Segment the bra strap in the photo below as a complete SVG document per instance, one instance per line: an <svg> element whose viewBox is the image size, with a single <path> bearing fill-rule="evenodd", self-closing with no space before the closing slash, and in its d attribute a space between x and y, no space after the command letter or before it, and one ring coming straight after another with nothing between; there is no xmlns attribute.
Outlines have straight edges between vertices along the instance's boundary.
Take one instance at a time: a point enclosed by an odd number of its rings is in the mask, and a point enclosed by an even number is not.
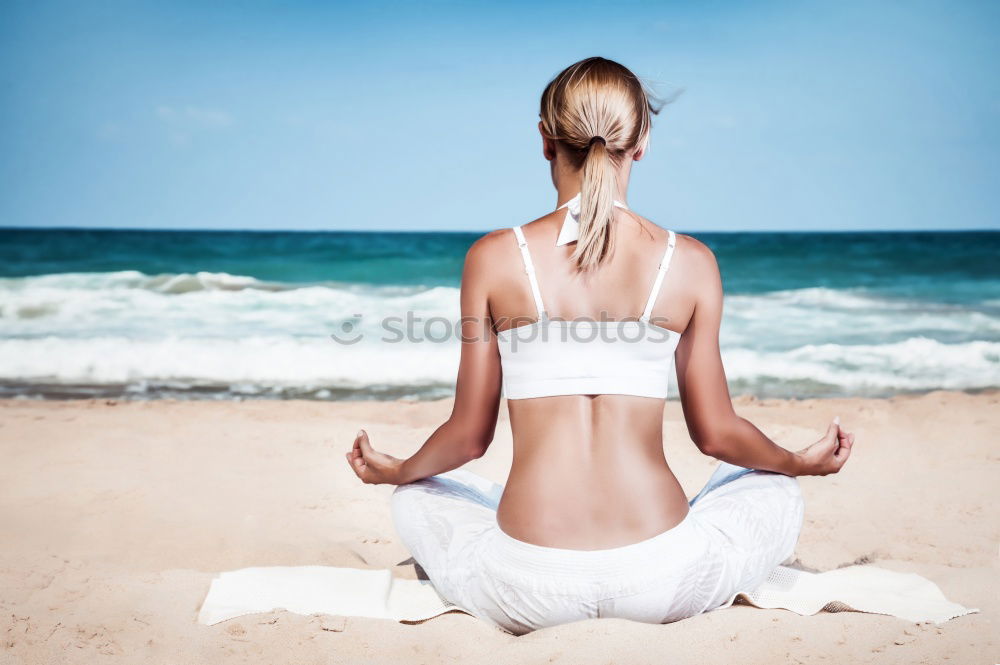
<svg viewBox="0 0 1000 665"><path fill-rule="evenodd" d="M662 285L663 280L668 269L675 248L676 238L675 232L669 229L667 247L659 267L655 281L645 307L641 320L648 321L650 317Z"/></svg>
<svg viewBox="0 0 1000 665"><path fill-rule="evenodd" d="M532 293L536 306L539 317L544 319L547 316L542 299L534 267L524 234L520 226L514 226L513 230L517 239L518 245L522 255L525 271L527 273Z"/></svg>

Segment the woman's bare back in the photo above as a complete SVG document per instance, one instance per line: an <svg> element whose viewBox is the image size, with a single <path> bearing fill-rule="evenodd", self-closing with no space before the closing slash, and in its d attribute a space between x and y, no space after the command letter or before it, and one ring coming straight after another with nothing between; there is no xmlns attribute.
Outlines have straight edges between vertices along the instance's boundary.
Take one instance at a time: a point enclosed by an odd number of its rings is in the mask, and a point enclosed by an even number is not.
<svg viewBox="0 0 1000 665"><path fill-rule="evenodd" d="M656 398L607 394L555 396L508 401L514 448L513 464L498 511L499 526L511 537L537 545L575 549L603 549L639 542L672 528L686 516L688 506L684 493L669 467L663 453L662 426L664 400ZM628 211L618 211L613 228L613 252L600 268L590 273L577 272L570 258L572 246L555 246L563 214L551 214L523 227L548 311L551 318L621 321L637 319L642 312L667 242L668 232ZM497 232L490 249L497 254L490 263L506 268L495 272L495 280L489 286L489 311L498 331L528 324L538 317L512 232ZM688 238L680 236L672 265L654 307L651 323L683 334L694 308L696 285L682 278Z"/></svg>

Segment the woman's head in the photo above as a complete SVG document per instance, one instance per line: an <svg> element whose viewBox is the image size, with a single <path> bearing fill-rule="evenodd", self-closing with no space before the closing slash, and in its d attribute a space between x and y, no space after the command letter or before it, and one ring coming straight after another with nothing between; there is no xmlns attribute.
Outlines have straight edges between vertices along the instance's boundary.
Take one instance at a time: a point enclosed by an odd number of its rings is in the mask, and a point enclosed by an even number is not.
<svg viewBox="0 0 1000 665"><path fill-rule="evenodd" d="M566 68L548 84L541 97L540 126L543 135L561 147L559 154L567 159L571 168L582 170L580 232L573 258L581 269L596 268L611 250L611 224L614 208L613 204L617 188L617 172L623 162L645 149L649 136L652 115L659 111L650 103L650 96L642 82L629 70L618 63L599 57L593 57L578 62Z"/></svg>

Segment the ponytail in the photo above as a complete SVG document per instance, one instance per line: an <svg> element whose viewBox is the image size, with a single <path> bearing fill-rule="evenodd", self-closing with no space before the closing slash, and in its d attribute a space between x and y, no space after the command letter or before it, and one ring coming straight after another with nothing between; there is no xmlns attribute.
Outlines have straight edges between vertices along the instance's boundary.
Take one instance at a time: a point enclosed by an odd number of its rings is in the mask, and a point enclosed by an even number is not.
<svg viewBox="0 0 1000 665"><path fill-rule="evenodd" d="M598 267L612 252L614 201L617 190L616 176L623 159L648 141L651 114L660 110L650 102L650 96L642 82L629 70L618 63L595 56L570 65L549 83L542 94L540 115L543 134L565 147L564 153L574 168L582 169L580 224L577 244L572 256L579 270L589 270Z"/></svg>
<svg viewBox="0 0 1000 665"><path fill-rule="evenodd" d="M572 258L577 264L578 269L585 271L596 267L610 254L613 235L611 225L614 213L614 200L616 192L616 171L614 162L603 137L597 136L590 140L587 154L584 160L579 221L579 236Z"/></svg>

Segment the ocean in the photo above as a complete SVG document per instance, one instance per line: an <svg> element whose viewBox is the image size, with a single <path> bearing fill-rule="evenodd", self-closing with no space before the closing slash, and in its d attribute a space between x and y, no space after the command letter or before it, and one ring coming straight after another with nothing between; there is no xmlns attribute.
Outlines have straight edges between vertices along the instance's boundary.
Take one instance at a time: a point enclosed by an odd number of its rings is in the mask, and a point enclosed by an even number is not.
<svg viewBox="0 0 1000 665"><path fill-rule="evenodd" d="M458 288L463 255L478 233L139 231L0 229L0 396L235 399L250 398L363 399L433 399L452 395L460 343L450 331L458 316ZM720 342L731 393L769 397L880 396L943 389L974 391L1000 387L1000 231L967 232L691 233L717 253L726 294ZM407 313L416 324L405 339L397 333Z"/></svg>

